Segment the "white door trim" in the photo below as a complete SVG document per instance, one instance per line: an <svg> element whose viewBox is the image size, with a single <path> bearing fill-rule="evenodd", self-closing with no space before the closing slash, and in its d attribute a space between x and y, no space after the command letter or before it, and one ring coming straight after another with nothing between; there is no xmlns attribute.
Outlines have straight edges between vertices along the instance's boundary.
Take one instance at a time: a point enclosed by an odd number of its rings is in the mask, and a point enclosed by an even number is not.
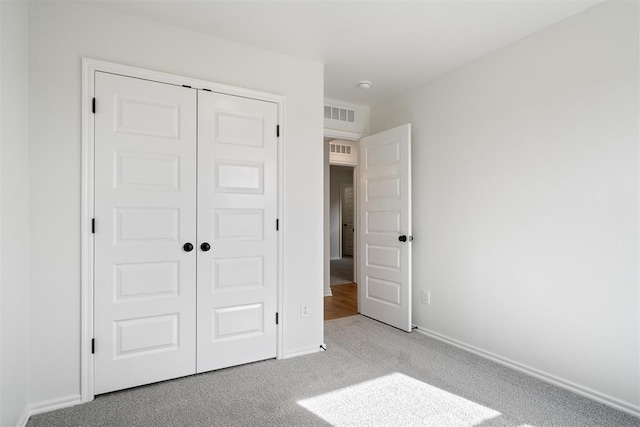
<svg viewBox="0 0 640 427"><path fill-rule="evenodd" d="M324 136L339 139L351 140L355 141L359 141L364 135L361 133L331 129L325 128L324 131Z"/></svg>
<svg viewBox="0 0 640 427"><path fill-rule="evenodd" d="M255 99L275 103L278 107L278 124L284 129L285 96L278 95L155 71L87 58L82 58L82 168L81 177L82 181L81 198L81 331L80 342L81 348L80 383L81 399L82 403L94 400L94 366L91 348L94 326L93 280L94 272L94 258L92 224L94 216L94 116L92 112L92 101L94 97L94 74L98 71L176 85L186 85L196 89L208 89L215 92ZM278 236L278 282L277 311L282 314L284 307L283 282L283 245L286 221L284 219L284 152L286 132L281 132L278 142L278 217L280 221L280 230ZM277 359L283 358L284 354L283 332L284 322L280 321L277 327Z"/></svg>

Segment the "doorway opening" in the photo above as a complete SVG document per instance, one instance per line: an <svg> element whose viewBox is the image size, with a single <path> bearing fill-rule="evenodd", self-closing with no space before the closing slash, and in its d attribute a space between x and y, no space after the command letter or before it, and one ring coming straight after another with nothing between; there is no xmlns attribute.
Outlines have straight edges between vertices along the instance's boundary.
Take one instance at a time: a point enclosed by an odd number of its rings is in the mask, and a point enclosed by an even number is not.
<svg viewBox="0 0 640 427"><path fill-rule="evenodd" d="M330 164L329 169L329 207L329 228L328 233L330 262L329 263L329 286L330 292L325 292L324 309L324 320L329 320L358 314L357 287L355 253L357 247L355 217L356 209L355 166L336 165Z"/></svg>

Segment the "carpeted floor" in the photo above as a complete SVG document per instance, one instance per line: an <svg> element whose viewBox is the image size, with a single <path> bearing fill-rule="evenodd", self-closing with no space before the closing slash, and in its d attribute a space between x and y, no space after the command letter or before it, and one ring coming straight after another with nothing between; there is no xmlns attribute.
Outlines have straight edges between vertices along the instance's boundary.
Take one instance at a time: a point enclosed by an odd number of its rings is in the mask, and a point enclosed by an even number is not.
<svg viewBox="0 0 640 427"><path fill-rule="evenodd" d="M346 256L339 259L334 259L330 260L330 285L335 285L355 282L353 275L354 261L352 257Z"/></svg>
<svg viewBox="0 0 640 427"><path fill-rule="evenodd" d="M352 316L325 322L326 352L279 361L270 360L99 396L93 402L32 417L27 426L302 426L319 425L418 426L640 426L640 420L605 406L414 332L409 334L361 316Z"/></svg>

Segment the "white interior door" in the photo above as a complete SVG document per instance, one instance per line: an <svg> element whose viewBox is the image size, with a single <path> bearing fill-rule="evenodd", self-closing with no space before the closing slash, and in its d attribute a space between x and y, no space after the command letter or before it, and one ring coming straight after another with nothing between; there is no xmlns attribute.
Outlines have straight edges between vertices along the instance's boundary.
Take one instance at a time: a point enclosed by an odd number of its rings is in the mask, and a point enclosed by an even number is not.
<svg viewBox="0 0 640 427"><path fill-rule="evenodd" d="M354 232L354 196L353 185L347 184L340 184L341 196L341 209L342 231L342 256L353 256Z"/></svg>
<svg viewBox="0 0 640 427"><path fill-rule="evenodd" d="M407 124L364 138L360 141L359 158L359 169L360 175L358 220L359 238L359 296L360 310L362 314L406 331L411 332L411 149L411 124Z"/></svg>
<svg viewBox="0 0 640 427"><path fill-rule="evenodd" d="M97 103L95 118L95 263L94 267L95 325L95 390L97 394L196 373L196 321L195 310L196 288L196 251L186 252L182 246L189 242L196 244L196 90L105 73L97 72L95 76L95 91Z"/></svg>
<svg viewBox="0 0 640 427"><path fill-rule="evenodd" d="M201 372L276 357L277 262L277 233L276 229L277 209L277 104L216 93L200 91L198 105L198 127L199 131L198 154L198 318L197 371Z"/></svg>

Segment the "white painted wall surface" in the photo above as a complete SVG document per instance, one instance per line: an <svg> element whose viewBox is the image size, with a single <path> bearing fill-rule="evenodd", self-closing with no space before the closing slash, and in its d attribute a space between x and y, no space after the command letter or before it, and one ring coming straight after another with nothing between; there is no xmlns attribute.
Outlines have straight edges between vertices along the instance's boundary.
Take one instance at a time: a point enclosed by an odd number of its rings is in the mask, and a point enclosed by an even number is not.
<svg viewBox="0 0 640 427"><path fill-rule="evenodd" d="M27 362L28 340L28 279L29 275L28 260L28 105L28 1L0 1L0 426L14 426L19 423L27 408Z"/></svg>
<svg viewBox="0 0 640 427"><path fill-rule="evenodd" d="M336 259L340 258L340 230L342 226L340 216L340 183L353 184L353 167L335 166L330 166L330 259Z"/></svg>
<svg viewBox="0 0 640 427"><path fill-rule="evenodd" d="M80 199L81 144L80 123L81 60L83 56L263 91L286 95L286 125L282 133L286 141L284 173L285 191L283 224L285 257L284 278L284 345L286 354L317 350L323 338L322 292L323 260L323 68L322 64L292 58L166 26L108 12L92 5L67 2L33 2L30 6L30 112L31 300L30 402L34 403L77 396L79 392L80 286ZM300 303L309 304L309 317L300 319Z"/></svg>
<svg viewBox="0 0 640 427"><path fill-rule="evenodd" d="M372 131L380 131L409 121L413 124L414 322L421 327L602 394L631 408L640 406L639 209L639 171L638 2L608 1L386 102L372 106ZM431 306L421 304L422 290L431 290Z"/></svg>

